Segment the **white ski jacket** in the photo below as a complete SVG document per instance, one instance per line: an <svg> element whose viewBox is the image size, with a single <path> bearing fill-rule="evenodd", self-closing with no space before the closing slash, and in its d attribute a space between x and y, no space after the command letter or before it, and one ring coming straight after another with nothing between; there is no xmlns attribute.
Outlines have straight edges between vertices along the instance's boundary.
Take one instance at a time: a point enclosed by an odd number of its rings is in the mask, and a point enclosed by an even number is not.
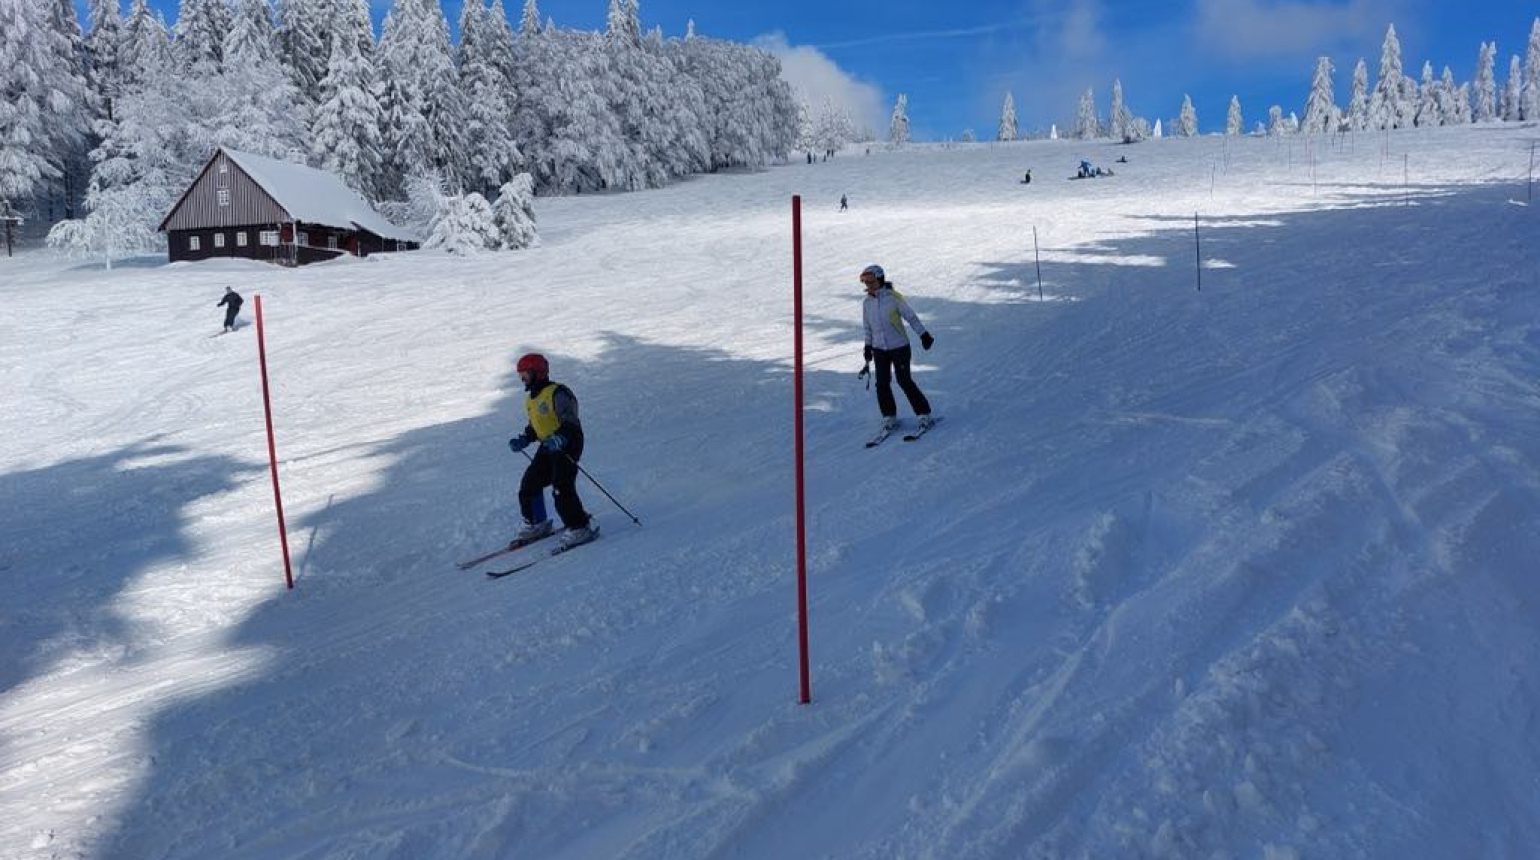
<svg viewBox="0 0 1540 860"><path fill-rule="evenodd" d="M927 330L902 295L885 283L872 295L866 296L863 301L863 318L866 344L876 349L894 350L910 345L903 323L906 319L918 334L925 334Z"/></svg>

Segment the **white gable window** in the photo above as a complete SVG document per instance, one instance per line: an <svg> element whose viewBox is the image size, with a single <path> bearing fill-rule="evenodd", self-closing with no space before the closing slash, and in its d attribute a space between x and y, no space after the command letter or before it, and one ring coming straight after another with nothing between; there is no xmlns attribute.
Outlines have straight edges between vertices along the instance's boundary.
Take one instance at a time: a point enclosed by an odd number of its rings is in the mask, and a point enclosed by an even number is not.
<svg viewBox="0 0 1540 860"><path fill-rule="evenodd" d="M225 238L225 234L222 232L216 232L213 237L214 241L213 244L215 248L224 248L226 243Z"/></svg>
<svg viewBox="0 0 1540 860"><path fill-rule="evenodd" d="M248 234L244 231L238 231L236 234L236 243L237 247L246 247L248 244Z"/></svg>
<svg viewBox="0 0 1540 860"><path fill-rule="evenodd" d="M217 204L221 207L226 207L230 205L230 191L226 188L221 188L217 190Z"/></svg>
<svg viewBox="0 0 1540 860"><path fill-rule="evenodd" d="M201 247L200 237L195 235L188 237L188 251L199 251Z"/></svg>

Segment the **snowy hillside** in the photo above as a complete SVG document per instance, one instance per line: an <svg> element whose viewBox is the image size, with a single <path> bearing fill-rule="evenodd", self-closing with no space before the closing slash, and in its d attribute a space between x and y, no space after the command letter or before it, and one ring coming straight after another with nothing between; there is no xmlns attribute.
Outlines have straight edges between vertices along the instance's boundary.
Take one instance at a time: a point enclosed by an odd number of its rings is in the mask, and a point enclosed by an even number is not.
<svg viewBox="0 0 1540 860"><path fill-rule="evenodd" d="M1326 140L1198 138L1129 146L1051 142L847 153L829 163L697 177L660 191L539 200L540 247L465 260L426 252L286 270L245 263L87 265L33 252L0 262L0 582L0 858L1110 858L1524 858L1540 843L1540 245L1538 209L1521 203L1534 128L1509 125ZM587 469L645 523L636 527L585 479L579 488L604 530L599 542L500 581L454 565L508 539L523 462L505 443L523 424L514 358L540 349L582 401ZM879 261L937 337L915 375L946 422L923 440L862 449L879 413L860 379L860 267ZM813 704L798 706L792 515L790 195L803 194L807 283L809 560ZM262 295L296 590L285 592L266 463L254 326L218 337L223 287ZM1067 181L1081 157L1117 170L1113 178ZM1193 214L1201 217L1202 290L1196 290Z"/></svg>

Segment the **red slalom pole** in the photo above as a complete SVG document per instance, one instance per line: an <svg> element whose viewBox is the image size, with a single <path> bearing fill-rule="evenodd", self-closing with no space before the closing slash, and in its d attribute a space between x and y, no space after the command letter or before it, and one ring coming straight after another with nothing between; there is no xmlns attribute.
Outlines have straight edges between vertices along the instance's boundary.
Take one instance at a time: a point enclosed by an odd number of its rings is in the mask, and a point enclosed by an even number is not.
<svg viewBox="0 0 1540 860"><path fill-rule="evenodd" d="M275 445L266 358L261 298L260 294L254 296L258 346L268 450L279 532L283 556L287 588L292 590L294 585L281 496Z"/></svg>
<svg viewBox="0 0 1540 860"><path fill-rule="evenodd" d="M794 318L794 428L796 516L797 596L800 687L799 704L810 704L810 678L809 663L805 542L806 544L804 474L803 386L802 272L802 257L800 219L801 195L792 195L793 288Z"/></svg>

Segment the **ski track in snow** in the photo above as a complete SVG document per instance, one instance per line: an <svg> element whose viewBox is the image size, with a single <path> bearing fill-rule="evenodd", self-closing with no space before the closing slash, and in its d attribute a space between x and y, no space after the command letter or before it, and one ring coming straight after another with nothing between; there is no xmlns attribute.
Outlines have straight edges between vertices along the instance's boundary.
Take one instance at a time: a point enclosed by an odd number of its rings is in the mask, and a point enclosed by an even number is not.
<svg viewBox="0 0 1540 860"><path fill-rule="evenodd" d="M825 164L693 178L657 192L541 200L539 248L466 260L422 253L285 270L238 262L98 267L32 252L1 261L0 575L9 583L0 628L0 856L7 858L692 858L1525 857L1540 843L1536 558L1540 556L1540 267L1533 210L1509 205L1534 127L1493 126L1320 141L1204 138L1121 147L1067 141L847 153ZM521 426L512 358L541 349L579 396L590 441L583 464L645 522L634 526L586 481L579 490L604 527L600 541L501 581L453 568L513 531L520 459L503 445ZM878 413L859 380L859 269L883 263L938 339L915 359L916 377L947 422L923 442L862 449ZM812 704L797 706L791 512L789 195L804 195ZM296 591L282 589L256 374L253 293L262 294ZM1025 166L1044 176L1089 154L1098 164L1129 155L1116 178L1015 184ZM242 329L213 338L225 284L247 295ZM1194 290L1192 215L1202 214L1204 289ZM1412 189L1401 186L1401 152L1418 166Z"/></svg>

